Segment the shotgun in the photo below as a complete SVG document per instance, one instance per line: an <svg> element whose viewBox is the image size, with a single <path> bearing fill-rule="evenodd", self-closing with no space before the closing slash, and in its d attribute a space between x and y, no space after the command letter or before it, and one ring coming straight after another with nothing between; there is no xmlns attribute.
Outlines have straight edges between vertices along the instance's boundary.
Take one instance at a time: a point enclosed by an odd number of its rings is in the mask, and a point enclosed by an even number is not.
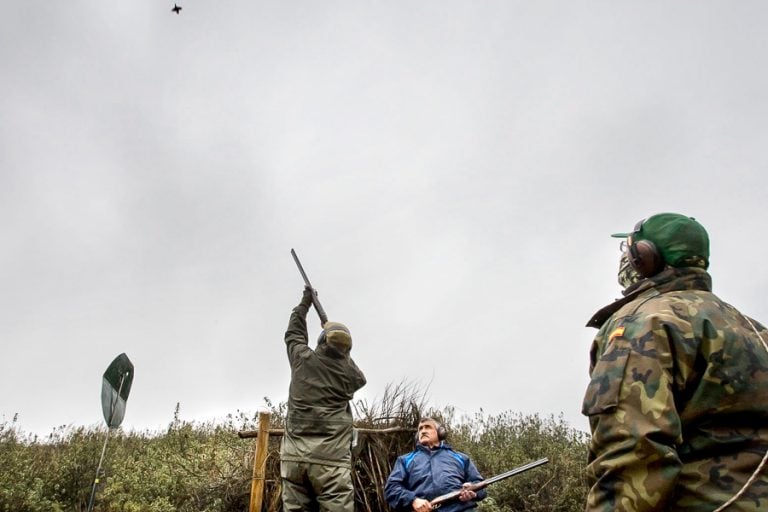
<svg viewBox="0 0 768 512"><path fill-rule="evenodd" d="M320 319L322 328L327 322L328 318L317 296L317 291L312 286L302 266L294 249L291 249L291 254L307 287L312 291L312 303Z"/></svg>
<svg viewBox="0 0 768 512"><path fill-rule="evenodd" d="M479 482L471 484L467 489L474 491L482 489L492 484L549 462L549 458L543 458L521 466ZM464 489L460 489L437 497L430 501L432 508L437 508L444 503L458 498L461 493Z"/></svg>

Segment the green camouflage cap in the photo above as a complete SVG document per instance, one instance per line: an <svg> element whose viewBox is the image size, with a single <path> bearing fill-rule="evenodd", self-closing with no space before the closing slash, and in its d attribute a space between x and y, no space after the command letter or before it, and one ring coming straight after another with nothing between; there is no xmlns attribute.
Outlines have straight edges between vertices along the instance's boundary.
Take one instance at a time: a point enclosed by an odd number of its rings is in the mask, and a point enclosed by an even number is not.
<svg viewBox="0 0 768 512"><path fill-rule="evenodd" d="M660 213L638 222L633 231L628 233L617 233L610 236L617 238L631 238L631 242L647 240L654 244L667 264L674 267L696 266L706 269L709 264L709 240L706 229L693 218L674 213Z"/></svg>
<svg viewBox="0 0 768 512"><path fill-rule="evenodd" d="M351 351L352 343L351 335L348 328L341 323L328 321L324 325L324 338L327 343L343 353L347 353Z"/></svg>

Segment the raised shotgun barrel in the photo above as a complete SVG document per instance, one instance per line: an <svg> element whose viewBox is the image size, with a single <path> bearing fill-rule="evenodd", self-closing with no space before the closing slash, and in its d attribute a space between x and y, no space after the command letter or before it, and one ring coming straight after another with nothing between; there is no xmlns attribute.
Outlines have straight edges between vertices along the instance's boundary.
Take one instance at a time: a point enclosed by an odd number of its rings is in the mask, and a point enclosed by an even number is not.
<svg viewBox="0 0 768 512"><path fill-rule="evenodd" d="M311 289L312 293L312 303L320 319L321 327L327 324L328 318L317 296L317 292L311 284L293 247L291 250L291 254L307 287Z"/></svg>

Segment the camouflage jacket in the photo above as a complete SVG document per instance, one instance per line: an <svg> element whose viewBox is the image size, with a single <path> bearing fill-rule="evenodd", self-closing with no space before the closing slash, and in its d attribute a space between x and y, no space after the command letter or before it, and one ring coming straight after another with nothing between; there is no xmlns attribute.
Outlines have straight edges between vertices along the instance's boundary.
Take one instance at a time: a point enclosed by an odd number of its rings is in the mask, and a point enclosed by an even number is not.
<svg viewBox="0 0 768 512"><path fill-rule="evenodd" d="M285 341L291 368L291 380L287 407L286 428L281 447L281 460L286 461L319 463L333 466L350 467L353 418L349 402L356 391L365 385L366 379L349 355L343 355L324 344L313 350L309 347L306 322L307 306L300 305L293 309L285 336Z"/></svg>
<svg viewBox="0 0 768 512"><path fill-rule="evenodd" d="M746 317L711 293L711 278L704 269L669 269L640 283L623 298L599 311L587 325L600 327L591 349L590 381L581 411L590 418L591 436L587 472L590 488L586 510L590 512L625 511L668 511L711 512L735 495L758 467L768 447L768 353L759 336L768 342L768 333L763 325ZM768 467L726 511L747 511L768 510Z"/></svg>

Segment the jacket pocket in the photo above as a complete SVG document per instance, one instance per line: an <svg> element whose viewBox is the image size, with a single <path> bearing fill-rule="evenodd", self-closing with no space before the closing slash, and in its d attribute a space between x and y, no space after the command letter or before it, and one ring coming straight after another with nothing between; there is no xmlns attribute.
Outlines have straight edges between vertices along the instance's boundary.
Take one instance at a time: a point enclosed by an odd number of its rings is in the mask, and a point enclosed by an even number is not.
<svg viewBox="0 0 768 512"><path fill-rule="evenodd" d="M625 339L621 338L614 338L595 365L591 373L591 380L587 388L582 405L582 414L589 416L608 412L617 407L626 369L631 351Z"/></svg>

